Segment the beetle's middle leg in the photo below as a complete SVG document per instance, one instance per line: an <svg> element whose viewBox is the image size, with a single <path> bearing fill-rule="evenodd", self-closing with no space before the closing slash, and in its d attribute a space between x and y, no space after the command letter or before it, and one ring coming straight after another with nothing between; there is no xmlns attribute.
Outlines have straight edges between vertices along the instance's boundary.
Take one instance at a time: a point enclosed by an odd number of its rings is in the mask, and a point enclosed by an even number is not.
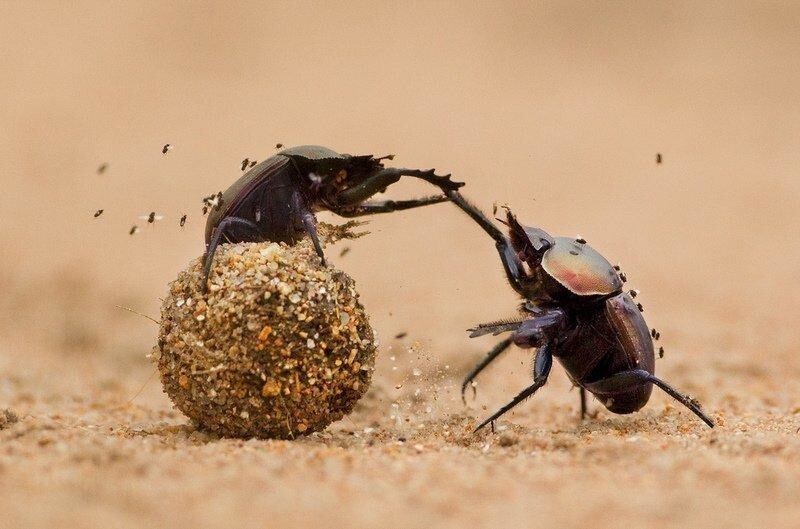
<svg viewBox="0 0 800 529"><path fill-rule="evenodd" d="M248 240L258 240L260 231L258 225L251 221L240 217L224 217L216 227L207 248L204 256L203 279L203 290L206 290L215 252L222 240L223 235L237 242Z"/></svg>
<svg viewBox="0 0 800 529"><path fill-rule="evenodd" d="M481 423L475 430L476 431L493 422L527 398L531 396L546 383L552 366L552 357L549 344L544 344L538 349L534 363L534 383L522 391L507 404Z"/></svg>

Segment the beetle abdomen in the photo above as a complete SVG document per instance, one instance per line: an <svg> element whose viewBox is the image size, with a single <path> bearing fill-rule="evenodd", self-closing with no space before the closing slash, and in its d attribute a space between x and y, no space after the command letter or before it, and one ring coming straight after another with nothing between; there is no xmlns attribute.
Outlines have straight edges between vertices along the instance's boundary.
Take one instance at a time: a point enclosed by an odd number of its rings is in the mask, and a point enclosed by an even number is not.
<svg viewBox="0 0 800 529"><path fill-rule="evenodd" d="M654 374L655 358L652 339L646 323L639 309L629 294L623 293L606 300L605 305L605 313L630 363L630 369L643 369Z"/></svg>
<svg viewBox="0 0 800 529"><path fill-rule="evenodd" d="M542 258L542 268L559 283L573 293L581 296L604 295L612 294L622 288L622 282L612 265L598 252L588 245L566 237L555 237L553 246L545 252Z"/></svg>
<svg viewBox="0 0 800 529"><path fill-rule="evenodd" d="M621 347L620 353L626 361L628 370L639 369L654 374L655 358L651 336L646 323L636 304L628 293L622 293L605 301L605 313ZM622 414L636 412L646 404L652 391L652 384L647 383L634 386L628 391L598 397L609 410L615 413Z"/></svg>

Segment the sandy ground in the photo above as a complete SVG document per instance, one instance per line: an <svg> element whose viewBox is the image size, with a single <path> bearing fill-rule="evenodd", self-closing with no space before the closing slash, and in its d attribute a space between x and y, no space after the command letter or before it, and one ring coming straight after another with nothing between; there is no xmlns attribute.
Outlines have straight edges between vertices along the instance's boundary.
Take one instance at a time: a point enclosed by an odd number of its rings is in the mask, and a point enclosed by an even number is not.
<svg viewBox="0 0 800 529"><path fill-rule="evenodd" d="M0 527L301 527L654 526L799 527L800 520L800 343L795 303L800 293L798 226L800 147L800 9L794 4L503 3L484 7L422 2L410 5L93 3L63 4L6 2L0 20L0 162L2 169L0 287ZM578 422L578 396L557 366L546 388L499 423L497 433L470 434L472 426L528 383L531 356L516 350L485 372L466 408L457 394L459 380L493 343L491 338L468 340L464 328L513 313L516 301L503 279L492 244L448 204L372 219L370 236L350 244L352 252L332 261L354 277L382 342L374 386L352 415L323 432L294 442L222 440L194 430L165 397L146 357L157 331L154 323L114 307L123 304L155 317L168 281L203 249L200 198L233 182L243 157L264 159L276 144L320 143L347 152L397 153L396 164L446 170L469 183L463 191L488 211L494 202L511 204L522 219L562 235L581 234L613 261L622 262L667 350L657 373L698 398L721 425L712 431L658 393L639 414L615 417L592 400L596 418ZM430 193L421 183L402 183L388 195L397 198ZM155 209L167 218L148 227L137 217ZM143 228L134 238L127 233L135 222ZM166 157L160 153L165 142L176 146Z"/></svg>

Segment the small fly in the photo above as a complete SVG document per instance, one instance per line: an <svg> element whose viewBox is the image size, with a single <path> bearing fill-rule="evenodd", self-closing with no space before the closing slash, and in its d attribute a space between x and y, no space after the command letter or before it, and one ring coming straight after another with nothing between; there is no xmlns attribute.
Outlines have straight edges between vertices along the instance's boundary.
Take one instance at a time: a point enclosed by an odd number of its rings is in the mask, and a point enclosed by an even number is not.
<svg viewBox="0 0 800 529"><path fill-rule="evenodd" d="M157 221L163 220L164 216L160 215L155 212L151 212L147 215L139 216L140 219L145 220L149 223L152 224Z"/></svg>
<svg viewBox="0 0 800 529"><path fill-rule="evenodd" d="M175 147L174 146L170 144L165 144L162 148L162 154L165 155L171 150Z"/></svg>
<svg viewBox="0 0 800 529"><path fill-rule="evenodd" d="M98 175L102 174L106 171L108 167L108 163L102 163L97 169L97 173Z"/></svg>
<svg viewBox="0 0 800 529"><path fill-rule="evenodd" d="M103 214L104 210L105 209L98 209L94 214L94 218L98 218L99 217Z"/></svg>
<svg viewBox="0 0 800 529"><path fill-rule="evenodd" d="M241 165L241 170L244 171L250 164L250 159L248 158L246 158L242 160Z"/></svg>
<svg viewBox="0 0 800 529"><path fill-rule="evenodd" d="M183 228L185 224L187 219L187 215L185 213L180 219L179 224L181 228Z"/></svg>
<svg viewBox="0 0 800 529"><path fill-rule="evenodd" d="M137 225L133 225L129 231L129 235L133 236L134 235L139 232L139 228Z"/></svg>
<svg viewBox="0 0 800 529"><path fill-rule="evenodd" d="M207 196L202 199L204 206L209 209L214 208L219 209L222 204L222 192L218 192L218 193Z"/></svg>
<svg viewBox="0 0 800 529"><path fill-rule="evenodd" d="M277 149L281 149L283 148L283 144L281 143L277 143L275 147Z"/></svg>
<svg viewBox="0 0 800 529"><path fill-rule="evenodd" d="M661 164L663 159L661 153L657 153L656 156L656 162L657 164Z"/></svg>

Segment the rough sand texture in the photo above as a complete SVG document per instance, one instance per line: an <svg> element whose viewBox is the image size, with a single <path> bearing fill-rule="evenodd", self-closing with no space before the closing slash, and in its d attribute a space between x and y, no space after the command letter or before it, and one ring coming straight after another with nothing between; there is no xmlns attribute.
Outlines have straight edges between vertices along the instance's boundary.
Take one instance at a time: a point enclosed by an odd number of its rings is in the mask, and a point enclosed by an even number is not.
<svg viewBox="0 0 800 529"><path fill-rule="evenodd" d="M0 213L0 410L13 409L19 421L0 411L0 527L9 527L367 527L799 527L800 516L800 341L796 302L800 297L798 218L800 207L800 69L800 7L791 3L428 3L352 2L345 4L95 3L4 2L0 19ZM592 401L597 417L578 423L578 397L557 365L545 389L498 424L504 432L470 435L470 427L530 382L530 356L514 349L479 378L476 398L463 407L456 390L462 376L494 343L490 337L468 340L464 328L513 314L517 302L504 282L493 244L447 203L370 219L370 236L329 248L330 261L353 277L381 342L373 387L354 413L322 433L296 441L222 441L192 430L170 406L147 359L158 326L113 306L124 305L156 317L168 283L203 249L202 199L237 179L242 158L265 160L277 144L317 143L347 152L396 153L393 164L449 172L468 183L463 192L486 210L508 202L520 219L562 236L581 235L612 261L622 263L667 351L656 372L699 399L721 425L712 431L657 392L640 414L614 417ZM385 195L397 200L436 192L421 182L402 182ZM154 210L166 217L151 225L137 218Z"/></svg>

